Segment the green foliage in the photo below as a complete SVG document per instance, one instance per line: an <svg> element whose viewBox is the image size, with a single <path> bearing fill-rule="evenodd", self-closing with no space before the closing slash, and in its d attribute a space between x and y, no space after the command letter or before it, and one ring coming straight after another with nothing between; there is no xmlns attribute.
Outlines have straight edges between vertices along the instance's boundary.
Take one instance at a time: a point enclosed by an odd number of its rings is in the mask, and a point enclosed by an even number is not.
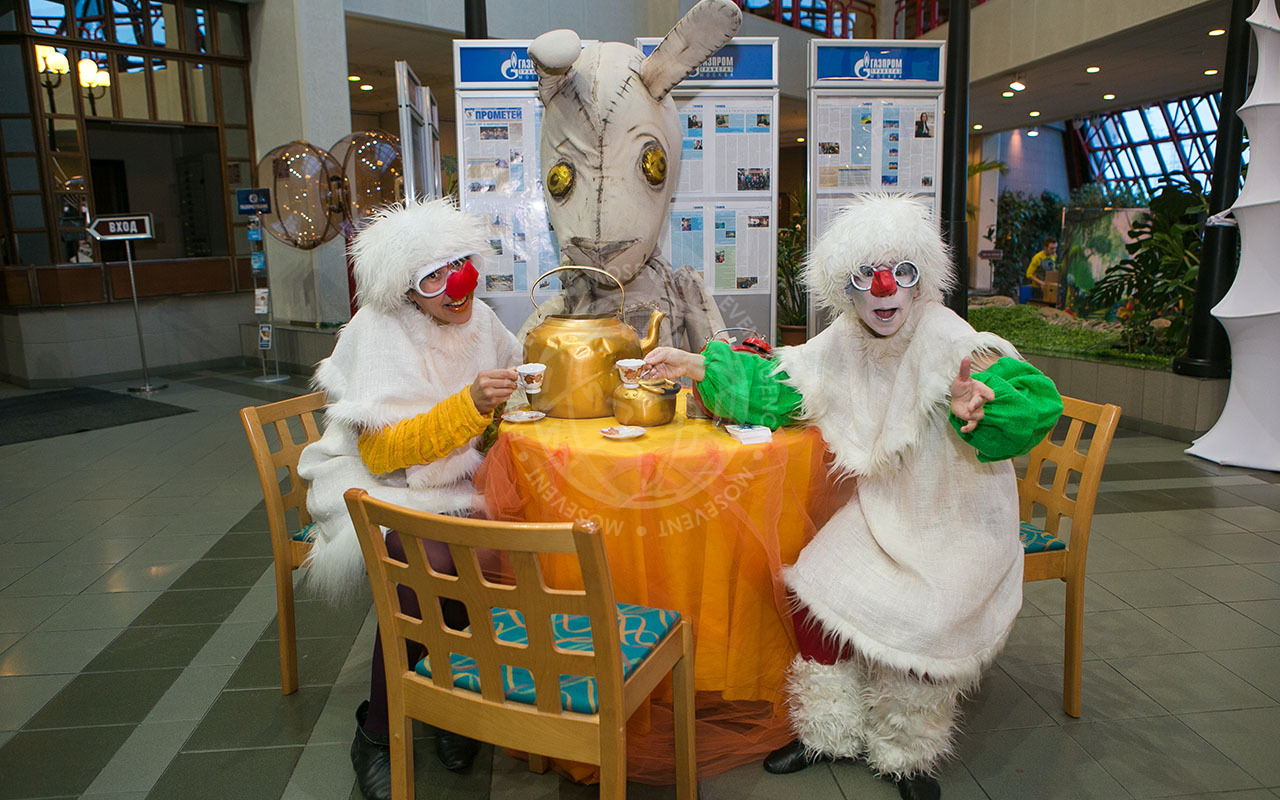
<svg viewBox="0 0 1280 800"><path fill-rule="evenodd" d="M993 159L983 159L975 162L969 162L966 170L968 178L990 171L998 171L1002 176L1007 175L1009 168L1005 162ZM976 222L978 211L977 205L971 202L966 202L966 211L968 219Z"/></svg>
<svg viewBox="0 0 1280 800"><path fill-rule="evenodd" d="M801 281L801 275L807 248L807 210L805 197L789 194L791 217L786 226L779 225L777 237L777 295L778 325L806 325L808 300L807 293Z"/></svg>
<svg viewBox="0 0 1280 800"><path fill-rule="evenodd" d="M971 307L968 313L968 321L976 330L993 332L1009 341L1024 353L1125 363L1132 366L1157 369L1167 369L1171 363L1168 357L1129 353L1120 337L1112 333L1054 325L1047 321L1033 305Z"/></svg>
<svg viewBox="0 0 1280 800"><path fill-rule="evenodd" d="M1056 194L1046 191L1036 198L1015 190L1001 193L998 203L996 224L986 235L1004 255L993 263L993 289L998 294L1016 296L1027 267L1033 257L1041 248L1045 237L1060 235L1063 202Z"/></svg>
<svg viewBox="0 0 1280 800"><path fill-rule="evenodd" d="M1207 200L1197 187L1170 182L1151 203L1149 212L1136 216L1129 234L1132 242L1126 245L1129 256L1110 268L1094 286L1090 296L1092 309L1104 309L1119 306L1117 317L1124 323L1123 339L1129 352L1168 356L1185 351L1189 334L1189 318L1194 300L1202 242L1201 224L1207 209Z"/></svg>

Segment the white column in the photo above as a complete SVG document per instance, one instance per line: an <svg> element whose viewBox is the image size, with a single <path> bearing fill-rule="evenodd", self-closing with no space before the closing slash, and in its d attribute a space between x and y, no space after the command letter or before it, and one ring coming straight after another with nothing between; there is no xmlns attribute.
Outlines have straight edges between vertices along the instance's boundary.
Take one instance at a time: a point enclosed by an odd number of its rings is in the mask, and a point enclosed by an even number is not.
<svg viewBox="0 0 1280 800"><path fill-rule="evenodd" d="M341 0L264 0L249 6L252 59L251 76L257 158L289 141L303 140L325 150L351 131L351 125L343 5ZM343 238L339 237L309 252L291 248L267 236L265 240L275 317L278 322L294 321L340 323L350 318Z"/></svg>

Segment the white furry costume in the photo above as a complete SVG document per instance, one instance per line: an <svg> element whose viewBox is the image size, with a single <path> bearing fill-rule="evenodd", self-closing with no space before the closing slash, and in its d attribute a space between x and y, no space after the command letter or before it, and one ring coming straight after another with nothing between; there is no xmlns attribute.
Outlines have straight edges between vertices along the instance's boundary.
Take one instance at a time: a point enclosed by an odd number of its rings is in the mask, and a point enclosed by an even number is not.
<svg viewBox="0 0 1280 800"><path fill-rule="evenodd" d="M991 333L978 333L940 302L951 275L948 257L923 205L901 198L871 197L841 213L816 247L806 267L806 281L822 303L841 314L829 328L802 346L780 349L777 362L803 397L802 417L820 428L842 471L857 477L857 494L822 528L784 575L787 585L829 638L854 649L858 656L829 666L797 657L790 678L792 720L801 741L812 751L838 757L865 755L876 771L896 776L932 772L949 749L958 698L973 687L1004 644L1021 603L1022 559L1014 469L1008 460L981 464L973 447L957 436L948 423L949 391L963 357L982 353L1018 357L1014 347ZM916 263L920 271L919 295L900 329L893 336L877 337L862 324L844 290L854 265L894 264L905 259Z"/></svg>
<svg viewBox="0 0 1280 800"><path fill-rule="evenodd" d="M359 233L352 248L360 309L342 330L332 355L319 363L312 383L327 393L326 426L323 437L302 451L298 474L310 483L307 501L317 532L308 578L327 594L341 595L363 581L363 557L342 495L348 488L363 488L381 500L436 513L469 513L476 497L470 478L483 458L472 445L430 463L381 475L370 474L358 451L358 435L428 412L434 405L470 385L481 370L511 367L520 362L520 347L489 307L475 299L471 320L461 326L437 323L405 297L417 273L425 267L489 250L482 221L456 210L448 200L436 200L380 213Z"/></svg>

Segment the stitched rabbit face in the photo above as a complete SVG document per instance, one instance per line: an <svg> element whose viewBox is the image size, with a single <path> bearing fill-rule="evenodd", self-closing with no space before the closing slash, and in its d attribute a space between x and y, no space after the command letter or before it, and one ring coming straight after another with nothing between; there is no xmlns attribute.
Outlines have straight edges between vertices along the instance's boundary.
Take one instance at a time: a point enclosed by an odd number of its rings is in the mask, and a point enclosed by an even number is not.
<svg viewBox="0 0 1280 800"><path fill-rule="evenodd" d="M655 249L676 183L681 137L675 105L669 90L732 37L740 23L740 12L732 0L704 0L692 9L647 58L636 48L622 43L601 43L582 48L577 34L567 30L552 31L537 38L528 49L539 75L539 95L545 107L540 148L544 192L548 213L567 263L603 267L625 284L635 277Z"/></svg>

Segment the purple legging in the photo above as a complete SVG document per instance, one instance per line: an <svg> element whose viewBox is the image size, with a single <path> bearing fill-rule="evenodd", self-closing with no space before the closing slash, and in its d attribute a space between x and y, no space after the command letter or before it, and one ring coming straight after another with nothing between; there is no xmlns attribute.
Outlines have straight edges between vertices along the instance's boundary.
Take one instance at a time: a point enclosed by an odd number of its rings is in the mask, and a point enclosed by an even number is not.
<svg viewBox="0 0 1280 800"><path fill-rule="evenodd" d="M386 674L380 632L375 637L371 665L369 704L366 717L361 727L368 733L385 737L389 732ZM429 563L438 572L453 575L457 572L451 554L446 545L434 542L426 542L425 547ZM464 629L468 623L465 607L456 600L444 600L441 604L445 624L451 628ZM398 585L397 590L402 610L407 614L419 617L421 613L416 595L407 587ZM398 533L390 530L385 538L389 555L399 560L406 561L405 552ZM408 665L416 664L425 654L425 648L413 642L408 642Z"/></svg>

